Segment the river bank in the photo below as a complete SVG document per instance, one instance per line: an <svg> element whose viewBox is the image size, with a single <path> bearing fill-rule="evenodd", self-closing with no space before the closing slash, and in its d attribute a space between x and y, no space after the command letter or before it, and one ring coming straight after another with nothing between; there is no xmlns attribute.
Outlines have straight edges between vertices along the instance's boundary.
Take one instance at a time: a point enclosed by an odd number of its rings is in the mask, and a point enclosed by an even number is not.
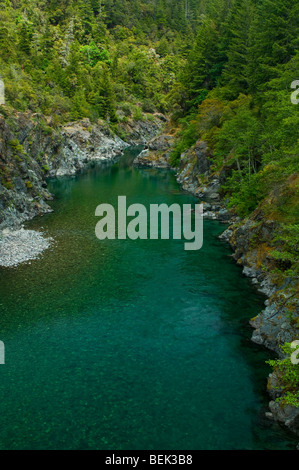
<svg viewBox="0 0 299 470"><path fill-rule="evenodd" d="M51 246L53 242L53 239L49 237L45 237L41 232L30 230L26 230L22 227L16 230L4 229L0 235L0 266L5 267L15 267L19 264L39 258L41 254Z"/></svg>
<svg viewBox="0 0 299 470"><path fill-rule="evenodd" d="M155 135L166 121L160 116L147 123L126 125L128 143L116 136L101 121L92 126L88 119L68 124L58 131L41 126L45 126L45 118L38 116L27 117L20 113L15 119L14 125L0 120L2 135L2 149L0 199L1 206L0 225L1 230L0 249L0 266L11 267L36 258L54 242L41 232L26 231L21 226L22 222L51 211L48 202L52 197L47 188L46 178L73 175L79 172L92 160L111 160L118 159L130 144L145 144L145 149L134 161L134 166L146 166L161 168L170 168L169 157L174 139L172 135ZM230 225L219 238L229 244L234 252L234 257L238 265L242 266L243 274L248 277L258 290L268 297L264 310L250 321L254 331L251 341L263 345L281 355L280 345L297 338L297 326L288 315L290 306L297 308L296 300L291 294L295 286L292 279L285 279L283 289L268 269L263 268L269 264L268 254L278 226L264 216L265 209L263 204L247 221L237 217L228 209L227 204L221 197L220 188L226 176L225 171L218 174L211 173L211 156L205 142L198 142L194 147L181 156L181 164L176 176L182 189L204 200L204 218L218 220ZM299 409L292 407L282 407L272 400L267 417L281 422L294 432L298 432ZM269 379L269 392L273 400L277 398L278 380L273 375Z"/></svg>
<svg viewBox="0 0 299 470"><path fill-rule="evenodd" d="M139 449L148 448L159 449L295 449L296 441L276 424L264 419L263 412L268 408L264 392L268 352L250 342L250 330L246 320L260 311L263 299L244 278L230 255L229 247L217 239L224 226L207 218L205 222L205 241L200 251L185 251L183 240L98 240L94 232L96 221L94 210L101 201L114 205L119 194L127 194L131 201L141 201L146 207L153 202L184 205L198 202L191 194L180 191L173 171L140 170L131 166L138 150L130 147L119 162L113 165L90 165L77 177L54 178L49 181L48 190L56 196L51 204L54 213L33 220L28 226L35 231L41 229L55 240L55 246L44 253L40 261L13 269L0 268L1 338L6 347L7 365L2 368L0 415L1 432L0 449Z"/></svg>
<svg viewBox="0 0 299 470"><path fill-rule="evenodd" d="M218 220L229 225L219 237L224 242L229 244L233 252L233 257L242 270L243 275L247 277L260 293L266 295L265 309L251 319L249 324L253 327L252 341L273 351L281 358L286 357L280 347L299 338L299 301L298 294L299 288L297 279L279 272L275 260L270 254L277 248L276 240L282 229L282 224L279 217L279 207L285 193L289 195L289 203L292 203L292 196L297 180L295 176L287 181L268 196L249 217L243 219L235 214L229 207L229 200L222 195L221 188L230 174L230 169L225 167L216 173L213 167L213 156L206 143L199 140L196 144L181 155L179 168L175 168L177 180L183 190L192 194L202 200L204 207L203 217L210 219ZM268 390L271 400L266 417L282 424L299 436L299 408L283 402L284 396L283 379L279 373L273 372L268 379ZM171 168L170 158L172 145L175 141L171 128L164 136L160 136L149 142L145 149L134 161L135 166L144 166L160 168ZM276 399L282 400L279 404Z"/></svg>
<svg viewBox="0 0 299 470"><path fill-rule="evenodd" d="M53 198L47 187L47 178L55 177L70 176L77 174L92 161L99 161L116 160L123 155L123 151L131 145L143 144L157 133L165 121L165 117L160 114L153 115L150 120L144 115L142 120L119 123L119 131L122 135L123 139L111 131L107 123L100 120L92 124L89 119L84 119L57 127L53 123L52 119L38 114L13 112L7 110L7 116L0 116L0 266L11 267L27 261L33 260L49 247L49 242L41 232L28 233L21 227L24 222L52 211L48 203Z"/></svg>

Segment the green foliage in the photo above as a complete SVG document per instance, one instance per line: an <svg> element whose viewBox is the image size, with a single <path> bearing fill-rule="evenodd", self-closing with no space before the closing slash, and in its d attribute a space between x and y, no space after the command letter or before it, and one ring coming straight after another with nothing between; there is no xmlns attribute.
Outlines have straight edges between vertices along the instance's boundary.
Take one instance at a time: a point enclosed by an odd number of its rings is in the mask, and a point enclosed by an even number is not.
<svg viewBox="0 0 299 470"><path fill-rule="evenodd" d="M95 43L96 42L91 42L90 45L86 45L81 47L80 49L80 53L85 63L91 65L89 66L93 67L100 61L108 63L110 63L110 56L108 50L105 49L101 50L98 47Z"/></svg>
<svg viewBox="0 0 299 470"><path fill-rule="evenodd" d="M290 405L295 407L299 407L299 364L293 364L291 360L291 356L294 351L291 347L291 343L285 343L285 345L281 346L282 352L287 356L283 359L272 360L266 361L274 370L280 382L282 391L282 396L275 400L285 405Z"/></svg>
<svg viewBox="0 0 299 470"><path fill-rule="evenodd" d="M125 102L141 107L145 112L167 111L166 96L170 91L175 81L178 70L185 60L185 53L197 28L197 20L203 12L198 2L191 2L186 12L185 0L124 0L89 0L37 2L33 0L25 0L21 2L6 2L0 10L0 71L6 86L6 104L20 111L29 111L55 116L56 124L85 117L95 120L100 117L112 123L117 121L116 111L120 103ZM1 115L7 111L1 109Z"/></svg>
<svg viewBox="0 0 299 470"><path fill-rule="evenodd" d="M171 152L170 159L170 164L174 167L178 166L180 161L180 157L182 153L192 146L196 142L198 138L198 134L197 125L196 121L181 120L181 125L180 138L177 144L176 144Z"/></svg>
<svg viewBox="0 0 299 470"><path fill-rule="evenodd" d="M219 172L225 170L227 177L222 189L230 201L229 205L242 217L248 216L268 194L291 176L298 174L299 156L298 128L299 124L299 106L291 103L291 83L298 78L299 60L297 26L299 19L299 10L295 1L279 0L275 2L268 0L255 1L235 0L229 3L224 0L213 2L202 22L195 41L187 57L187 63L167 97L173 120L179 124L183 121L185 129L196 128L195 137L207 141L213 153L213 170ZM192 142L183 129L172 155L172 163L179 165L180 156ZM285 219L295 220L295 196L291 204L283 209Z"/></svg>
<svg viewBox="0 0 299 470"><path fill-rule="evenodd" d="M182 78L182 83L189 88L189 105L191 108L195 107L203 101L207 95L207 91L213 88L217 83L221 70L221 59L218 46L218 41L219 33L214 22L208 18L203 23L199 31L194 45L189 57L185 73Z"/></svg>
<svg viewBox="0 0 299 470"><path fill-rule="evenodd" d="M299 268L299 223L285 225L287 224L282 225L280 234L275 237L274 242L276 242L277 248L271 252L271 257L276 260L278 268L283 273L285 277L290 276L294 278L298 278Z"/></svg>

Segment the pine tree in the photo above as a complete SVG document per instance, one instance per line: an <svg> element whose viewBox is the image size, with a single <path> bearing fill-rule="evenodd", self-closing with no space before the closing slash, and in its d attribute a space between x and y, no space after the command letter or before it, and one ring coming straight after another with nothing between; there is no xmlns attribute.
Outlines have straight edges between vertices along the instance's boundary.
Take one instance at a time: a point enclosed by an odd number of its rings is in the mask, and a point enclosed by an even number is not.
<svg viewBox="0 0 299 470"><path fill-rule="evenodd" d="M298 2L295 0L263 0L257 4L257 14L250 30L250 46L248 51L249 59L248 73L250 88L251 91L262 90L268 81L276 76L275 67L280 64L286 64L294 55L299 45L298 33L299 13Z"/></svg>
<svg viewBox="0 0 299 470"><path fill-rule="evenodd" d="M228 61L223 71L223 83L228 84L232 93L231 98L236 98L240 92L245 93L248 88L248 78L247 74L248 70L248 56L249 34L251 22L254 14L254 7L250 0L236 0L231 11L231 13L227 23L226 36L228 38L227 51L227 59Z"/></svg>
<svg viewBox="0 0 299 470"><path fill-rule="evenodd" d="M100 107L99 112L100 110L100 116L105 119L112 122L117 122L117 118L115 104L115 96L113 90L111 76L109 71L107 67L104 67L102 78L100 83L99 98Z"/></svg>
<svg viewBox="0 0 299 470"><path fill-rule="evenodd" d="M198 33L193 49L189 55L187 67L182 81L189 90L191 105L197 105L205 98L207 91L212 89L217 84L217 80L219 76L219 71L218 67L220 63L220 58L218 44L218 32L213 21L206 19L203 23Z"/></svg>
<svg viewBox="0 0 299 470"><path fill-rule="evenodd" d="M30 26L28 22L24 21L25 22L22 22L20 26L19 37L19 46L21 51L22 51L28 55L30 55L31 46L32 32L31 26Z"/></svg>

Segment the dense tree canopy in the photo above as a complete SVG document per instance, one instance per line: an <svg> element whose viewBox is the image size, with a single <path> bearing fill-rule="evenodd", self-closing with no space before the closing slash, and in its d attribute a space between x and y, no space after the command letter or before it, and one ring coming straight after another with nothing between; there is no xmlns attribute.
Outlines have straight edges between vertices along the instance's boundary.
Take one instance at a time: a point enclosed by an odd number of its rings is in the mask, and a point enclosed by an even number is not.
<svg viewBox="0 0 299 470"><path fill-rule="evenodd" d="M99 117L116 121L116 108L120 117L129 112L133 114L137 108L166 110L165 96L169 91L191 45L201 13L201 2L189 0L56 0L44 1L30 0L20 1L0 0L0 74L7 84L6 93L7 103L18 110L30 110L56 116L59 122L86 116L93 120Z"/></svg>
<svg viewBox="0 0 299 470"><path fill-rule="evenodd" d="M174 117L182 129L181 138L173 154L173 163L178 162L181 153L199 138L207 140L213 152L215 169L230 165L231 169L231 177L224 189L231 198L231 205L236 208L241 215L248 215L274 186L298 170L299 162L298 158L299 152L298 134L299 122L299 107L291 103L292 82L299 78L298 43L299 10L297 2L284 0L236 0L229 2L225 0L219 0L211 3L218 7L210 10L210 14L206 15L198 30L192 49L187 58L187 62L174 87L177 91L175 103L170 100ZM298 206L295 206L291 221L298 220ZM219 21L219 14L224 11Z"/></svg>
<svg viewBox="0 0 299 470"><path fill-rule="evenodd" d="M271 255L282 265L281 274L298 280L298 230L299 104L290 98L299 81L299 5L297 0L0 0L0 77L5 83L6 104L14 111L30 111L51 116L54 125L87 117L93 122L104 118L117 133L117 122L145 117L142 113L165 112L171 117L177 140L170 159L174 166L180 164L181 154L200 139L207 142L212 156L212 171L219 174L224 168L226 176L221 193L234 212L243 217L249 216L269 194L274 194L270 213L273 221L281 225L277 237L279 248Z"/></svg>
<svg viewBox="0 0 299 470"><path fill-rule="evenodd" d="M17 110L30 110L53 116L57 123L88 117L93 121L101 117L114 125L117 121L140 115L141 111L150 113L156 110L171 113L175 124L181 129L181 137L173 154L173 163L178 163L181 152L200 138L207 140L214 154L215 169L230 164L233 175L225 190L231 195L232 204L243 215L249 213L263 197L273 182L282 180L294 172L298 163L298 107L290 102L291 83L298 78L298 40L299 9L296 0L41 0L0 0L0 74L6 84L6 102Z"/></svg>

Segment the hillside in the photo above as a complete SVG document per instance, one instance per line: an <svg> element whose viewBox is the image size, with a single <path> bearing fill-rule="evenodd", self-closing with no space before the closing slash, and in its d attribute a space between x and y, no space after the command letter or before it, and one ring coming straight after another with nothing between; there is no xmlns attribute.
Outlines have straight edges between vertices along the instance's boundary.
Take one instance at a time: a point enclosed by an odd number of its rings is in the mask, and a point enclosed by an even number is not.
<svg viewBox="0 0 299 470"><path fill-rule="evenodd" d="M290 363L290 343L299 338L299 286L298 282L299 236L298 170L299 166L299 41L298 37L299 5L294 0L51 0L0 0L0 77L5 87L5 104L0 105L0 229L22 222L49 210L46 177L75 174L92 158L119 155L128 144L147 144L147 149L135 160L138 164L175 169L181 187L206 202L206 215L231 223L222 238L231 244L237 262L267 298L265 311L250 321L254 329L253 340L275 351L280 359L270 363L275 368L268 387L273 399L271 411L273 417L299 433L299 365Z"/></svg>

